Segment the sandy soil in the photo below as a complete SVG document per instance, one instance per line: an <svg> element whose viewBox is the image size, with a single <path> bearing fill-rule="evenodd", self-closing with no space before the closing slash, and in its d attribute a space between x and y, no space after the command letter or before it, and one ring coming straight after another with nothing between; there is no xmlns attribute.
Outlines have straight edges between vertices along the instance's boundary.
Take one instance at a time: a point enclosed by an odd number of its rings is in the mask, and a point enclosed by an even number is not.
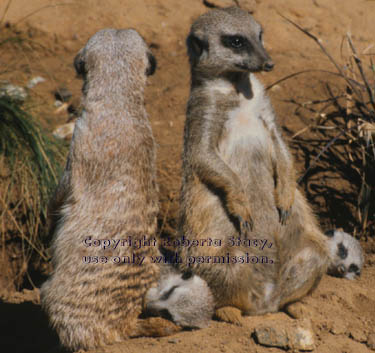
<svg viewBox="0 0 375 353"><path fill-rule="evenodd" d="M20 34L27 39L26 46L9 45L0 48L0 79L24 86L29 79L39 75L47 79L29 92L36 103L32 108L47 129L51 130L68 120L68 113L55 113L53 92L60 87L66 87L73 93L73 102L80 98L81 81L75 77L72 64L74 56L92 34L105 27L136 28L151 46L158 61L158 71L151 77L146 93L147 108L158 147L158 170L161 206L161 233L170 235L175 227L180 178L182 134L189 88L189 71L185 45L185 38L194 19L207 10L201 0L180 1L172 0L107 0L80 0L64 3L53 0L12 0L6 12L7 0L0 3L1 38ZM342 37L350 30L359 52L366 50L374 52L369 46L374 44L375 21L375 2L362 0L280 0L242 1L243 5L254 10L255 17L264 26L266 47L276 64L274 71L258 76L267 86L288 75L301 70L314 69L334 70L333 66L320 51L316 44L284 20L280 14L291 19L320 38L333 56L340 60ZM305 317L310 317L315 335L316 353L369 352L375 333L375 241L370 239L362 242L366 252L366 263L361 278L353 282L325 276L316 291L302 302ZM268 320L279 322L292 319L284 313L248 318L242 328L214 321L208 329L183 332L172 337L158 339L142 338L96 351L112 353L123 352L255 352L261 353L282 351L280 349L262 347L255 342L252 334L256 326ZM0 304L0 347L2 352L57 352L57 341L38 305L37 295L28 292L14 294L14 288L8 287L8 293ZM306 121L297 116L295 106L286 101L293 98L302 102L325 96L326 92L322 83L328 81L335 87L341 87L342 83L326 74L311 72L280 83L269 90L276 112L290 142L292 134L306 126ZM350 232L350 225L336 213L335 218L321 217L323 227L341 226ZM6 284L10 276L8 260L1 260L0 284ZM305 159L298 149L294 149L298 171L303 174ZM228 4L232 1L212 0L217 4Z"/></svg>

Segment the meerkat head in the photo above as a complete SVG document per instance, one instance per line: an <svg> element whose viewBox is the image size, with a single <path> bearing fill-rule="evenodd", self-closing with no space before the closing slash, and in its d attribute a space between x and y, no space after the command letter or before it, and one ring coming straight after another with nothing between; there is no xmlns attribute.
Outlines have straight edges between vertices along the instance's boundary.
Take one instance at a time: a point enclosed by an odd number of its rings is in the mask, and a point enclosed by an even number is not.
<svg viewBox="0 0 375 353"><path fill-rule="evenodd" d="M161 315L173 320L177 324L183 327L194 328L202 328L208 326L209 322L212 317L214 309L214 300L211 292L206 282L198 276L194 275L190 272L182 273L171 273L161 278L157 287L150 288L146 295L146 309L148 312Z"/></svg>
<svg viewBox="0 0 375 353"><path fill-rule="evenodd" d="M201 74L216 75L220 75L224 73L239 72L248 72L269 71L273 69L274 64L264 48L262 36L263 32L261 27L248 12L235 7L221 9L215 9L199 17L193 24L187 40L188 53L192 70L197 71Z"/></svg>
<svg viewBox="0 0 375 353"><path fill-rule="evenodd" d="M126 74L127 84L131 81L136 81L138 85L142 80L145 84L146 76L153 74L156 68L156 61L144 40L135 29L124 29L120 30L112 29L103 29L92 36L84 47L79 51L74 60L74 66L78 75L82 76L85 81L90 79L90 76L98 78L102 81L106 79L113 80L122 80Z"/></svg>
<svg viewBox="0 0 375 353"><path fill-rule="evenodd" d="M359 241L349 234L339 230L330 230L325 233L328 239L330 257L330 261L327 273L337 277L343 277L349 279L354 279L361 274L361 271L364 261L363 251L359 242Z"/></svg>

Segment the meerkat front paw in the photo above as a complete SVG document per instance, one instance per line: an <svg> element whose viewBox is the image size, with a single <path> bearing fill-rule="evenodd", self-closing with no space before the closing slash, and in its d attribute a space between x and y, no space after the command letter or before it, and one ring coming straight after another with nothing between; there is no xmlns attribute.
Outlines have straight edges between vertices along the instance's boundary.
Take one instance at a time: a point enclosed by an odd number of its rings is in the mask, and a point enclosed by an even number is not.
<svg viewBox="0 0 375 353"><path fill-rule="evenodd" d="M290 188L286 188L284 187L283 189L279 188L275 190L275 201L279 216L279 220L282 225L286 224L289 217L290 217L291 211L294 201L295 188L291 187Z"/></svg>
<svg viewBox="0 0 375 353"><path fill-rule="evenodd" d="M241 236L247 237L247 235L253 228L253 221L251 215L250 207L246 204L248 204L247 200L243 197L237 195L234 197L228 198L227 208L230 213L238 222Z"/></svg>
<svg viewBox="0 0 375 353"><path fill-rule="evenodd" d="M218 320L234 324L238 326L243 326L243 322L241 310L237 308L231 306L227 306L215 310L215 316Z"/></svg>

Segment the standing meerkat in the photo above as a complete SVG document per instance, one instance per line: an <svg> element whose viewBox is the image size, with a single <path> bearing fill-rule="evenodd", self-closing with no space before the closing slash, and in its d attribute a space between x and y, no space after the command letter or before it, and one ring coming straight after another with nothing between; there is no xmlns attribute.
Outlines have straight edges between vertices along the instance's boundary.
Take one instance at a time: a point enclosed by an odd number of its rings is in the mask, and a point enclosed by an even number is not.
<svg viewBox="0 0 375 353"><path fill-rule="evenodd" d="M241 314L258 314L275 311L309 293L319 282L321 277L326 271L328 255L326 241L306 200L297 187L292 157L283 139L272 108L262 86L252 73L272 70L274 65L263 46L261 27L248 12L233 7L224 9L215 9L199 17L192 26L187 42L191 71L191 87L184 133L183 174L181 197L180 233L187 241L198 240L202 246L181 247L180 254L183 260L180 266L182 270L190 269L207 281L215 298L217 316L224 321L241 322ZM220 247L207 246L204 239L213 238L223 241Z"/></svg>
<svg viewBox="0 0 375 353"><path fill-rule="evenodd" d="M147 75L152 74L155 68L155 60L141 36L134 30L104 29L95 34L78 54L74 62L77 73L83 75L83 113L76 123L66 167L52 202L55 218L53 248L53 272L41 290L42 304L59 336L63 345L71 349L89 349L137 336L168 335L180 329L175 324L162 318L139 319L147 290L158 281L159 267L151 262L150 256L158 254L156 246L132 246L128 243L115 246L116 241L132 238L134 245L137 241L152 242L157 224L158 203L155 170L155 144L144 105L144 91Z"/></svg>

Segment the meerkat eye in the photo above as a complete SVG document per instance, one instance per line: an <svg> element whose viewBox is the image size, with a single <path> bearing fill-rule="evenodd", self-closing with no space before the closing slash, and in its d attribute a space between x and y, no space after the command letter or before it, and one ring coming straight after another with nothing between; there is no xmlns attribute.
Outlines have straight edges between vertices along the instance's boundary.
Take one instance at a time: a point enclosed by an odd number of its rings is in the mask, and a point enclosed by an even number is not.
<svg viewBox="0 0 375 353"><path fill-rule="evenodd" d="M228 35L224 35L221 37L221 41L224 46L228 48L238 49L242 49L245 48L248 42L247 39L241 36L237 35L232 35L234 36Z"/></svg>
<svg viewBox="0 0 375 353"><path fill-rule="evenodd" d="M243 38L239 37L236 37L232 38L231 42L231 46L235 48L242 48L244 46L244 42Z"/></svg>

